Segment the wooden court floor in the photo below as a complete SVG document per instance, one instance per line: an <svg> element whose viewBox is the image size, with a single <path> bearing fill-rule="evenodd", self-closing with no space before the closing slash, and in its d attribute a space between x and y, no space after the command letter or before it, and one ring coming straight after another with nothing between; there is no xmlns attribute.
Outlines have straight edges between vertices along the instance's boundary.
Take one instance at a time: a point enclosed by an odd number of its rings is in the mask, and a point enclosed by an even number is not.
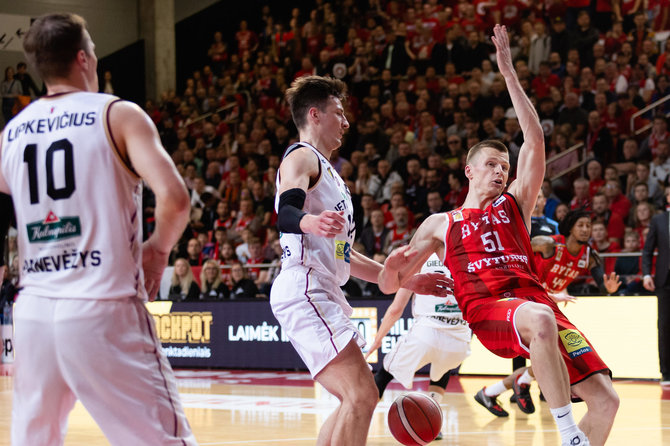
<svg viewBox="0 0 670 446"><path fill-rule="evenodd" d="M177 370L180 394L196 438L201 445L293 446L314 445L320 425L337 404L335 399L319 386L314 384L305 373L249 371L203 371ZM560 441L547 404L539 402L537 385L532 390L537 409L534 414L526 415L509 403L509 391L501 397L502 404L510 413L510 418L496 418L475 402L473 396L481 387L495 381L497 377L452 377L442 406L444 414L443 440L434 442L436 446L467 446L558 445ZM621 406L608 443L613 446L634 445L670 445L670 389L664 391L656 382L632 381L615 381L615 387L621 398ZM70 417L65 445L104 445L109 444L81 404L77 404ZM388 388L375 413L368 438L368 445L396 445L386 424L386 413L391 402L405 390L393 382ZM0 445L10 445L11 393L12 377L0 375ZM428 378L419 376L415 383L415 391L427 388ZM584 404L575 404L577 418L585 412Z"/></svg>

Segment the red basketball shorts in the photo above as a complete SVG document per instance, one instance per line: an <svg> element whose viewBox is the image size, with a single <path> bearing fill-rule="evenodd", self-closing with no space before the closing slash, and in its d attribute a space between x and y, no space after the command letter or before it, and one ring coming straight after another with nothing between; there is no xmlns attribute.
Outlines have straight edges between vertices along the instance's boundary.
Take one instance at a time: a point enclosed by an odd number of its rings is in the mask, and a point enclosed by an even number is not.
<svg viewBox="0 0 670 446"><path fill-rule="evenodd" d="M578 383L595 373L603 372L610 373L609 369L597 353L583 333L577 329L548 297L524 297L497 299L493 297L479 301L478 305L468 309L468 322L470 327L484 346L493 353L502 357L509 357L522 356L530 359L530 350L523 342L515 324L515 317L517 309L532 301L547 305L553 310L558 328L558 345L569 373L571 385Z"/></svg>

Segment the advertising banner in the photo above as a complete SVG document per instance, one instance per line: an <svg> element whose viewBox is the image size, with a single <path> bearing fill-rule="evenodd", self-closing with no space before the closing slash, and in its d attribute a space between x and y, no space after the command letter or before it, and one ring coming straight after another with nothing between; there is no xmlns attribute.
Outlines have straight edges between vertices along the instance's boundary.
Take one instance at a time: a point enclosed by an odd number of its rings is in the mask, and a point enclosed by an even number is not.
<svg viewBox="0 0 670 446"><path fill-rule="evenodd" d="M267 369L306 370L305 366L272 314L269 302L265 301L199 302L178 302L158 301L148 303L147 307L154 317L157 333L171 364L178 367L253 368ZM389 305L390 301L362 300L353 302L354 311L351 317L353 323L370 345L374 339L380 319ZM368 359L374 368L390 350L400 336L408 330L412 323L410 308L398 321L385 338L379 351Z"/></svg>

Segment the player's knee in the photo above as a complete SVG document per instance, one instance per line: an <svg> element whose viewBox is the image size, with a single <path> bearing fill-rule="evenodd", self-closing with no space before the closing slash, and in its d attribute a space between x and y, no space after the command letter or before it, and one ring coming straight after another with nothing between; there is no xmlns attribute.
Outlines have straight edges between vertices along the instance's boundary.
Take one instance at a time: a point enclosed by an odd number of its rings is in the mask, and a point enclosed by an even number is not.
<svg viewBox="0 0 670 446"><path fill-rule="evenodd" d="M368 415L373 413L379 399L379 395L377 387L373 385L373 386L368 385L355 389L355 391L348 393L347 398L352 407L354 408L362 414Z"/></svg>
<svg viewBox="0 0 670 446"><path fill-rule="evenodd" d="M618 395L611 385L601 391L601 400L598 405L599 409L603 412L604 416L613 420L618 410L620 404L620 400Z"/></svg>
<svg viewBox="0 0 670 446"><path fill-rule="evenodd" d="M618 395L611 384L612 383L604 382L591 391L591 395L584 398L590 411L596 412L602 417L613 421L620 404L620 399Z"/></svg>
<svg viewBox="0 0 670 446"><path fill-rule="evenodd" d="M545 305L536 304L529 308L528 328L533 334L535 338L544 339L553 342L557 335L557 329L555 316L551 308Z"/></svg>

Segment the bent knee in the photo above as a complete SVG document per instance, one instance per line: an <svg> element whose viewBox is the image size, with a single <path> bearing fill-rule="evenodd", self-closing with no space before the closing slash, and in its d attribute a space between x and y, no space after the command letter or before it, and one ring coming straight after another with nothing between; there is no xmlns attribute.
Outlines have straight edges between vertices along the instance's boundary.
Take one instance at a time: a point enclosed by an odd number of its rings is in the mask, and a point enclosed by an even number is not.
<svg viewBox="0 0 670 446"><path fill-rule="evenodd" d="M517 320L518 327L519 331L528 333L534 337L553 341L556 337L558 332L555 316L553 310L547 305L535 303L529 303L518 310L523 312Z"/></svg>
<svg viewBox="0 0 670 446"><path fill-rule="evenodd" d="M370 411L374 410L379 400L379 390L372 379L371 382L359 383L359 385L350 387L343 393L342 398L343 401L363 410Z"/></svg>

